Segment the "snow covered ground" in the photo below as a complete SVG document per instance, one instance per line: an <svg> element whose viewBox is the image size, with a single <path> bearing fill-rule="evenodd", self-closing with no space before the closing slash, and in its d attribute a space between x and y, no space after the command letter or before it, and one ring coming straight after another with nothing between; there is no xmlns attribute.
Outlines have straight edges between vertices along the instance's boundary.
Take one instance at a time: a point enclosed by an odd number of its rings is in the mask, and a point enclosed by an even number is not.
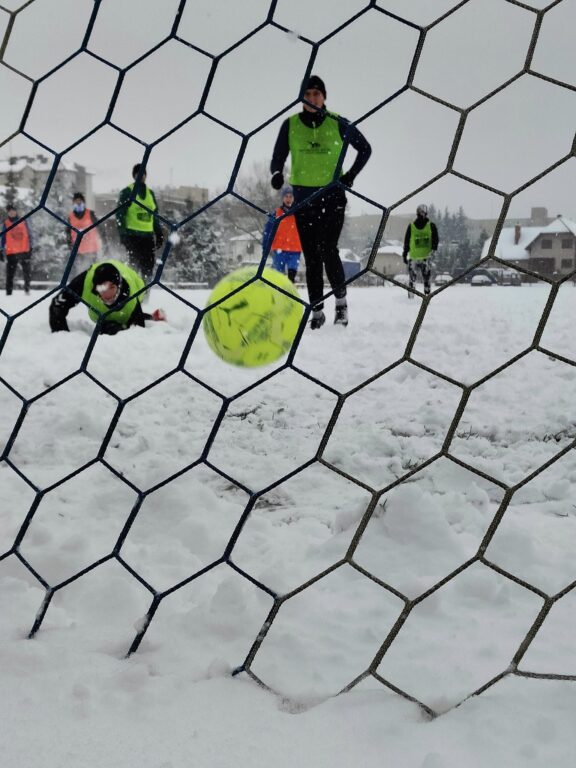
<svg viewBox="0 0 576 768"><path fill-rule="evenodd" d="M188 352L187 341L197 313L177 298L155 287L148 304L165 308L170 322L99 339L91 350L91 324L81 306L71 313L71 334L49 334L46 300L16 318L0 358L0 375L14 390L0 385L0 439L4 446L16 424L23 398L33 400L8 456L16 469L1 463L0 554L9 552L32 505L39 501L18 549L39 579L13 554L0 560L0 763L3 768L157 768L254 766L466 768L574 765L574 681L521 677L510 672L514 657L521 672L576 676L574 592L565 589L576 580L576 457L571 447L576 436L576 368L554 356L576 360L576 289L568 284L559 292L541 337L542 351L531 351L493 377L488 374L531 347L551 289L540 287L450 287L434 296L415 339L410 337L422 303L395 287L350 289L350 326L305 333L291 369L283 369L254 389L250 386L276 369L242 370L223 364L209 351L201 332ZM123 658L144 625L154 592L163 597L136 654ZM56 590L34 640L26 639L44 601L41 579ZM369 675L342 696L334 695L364 674L375 660L377 676L424 705L414 703ZM227 397L232 397L205 462L197 463ZM0 299L2 312L16 315L29 301L20 293ZM277 694L260 687L246 672L231 677L252 651L249 670ZM204 306L207 292L183 292L192 305ZM522 644L535 622L545 619L526 650ZM506 671L504 677L477 697L466 697ZM274 598L292 594L273 614ZM262 492L246 518L250 494ZM110 435L119 403L128 399ZM451 422L469 394L461 420ZM161 376L161 381L138 397L132 397ZM58 385L85 363L87 370ZM121 536L120 559L110 556ZM484 541L486 563L476 556ZM138 490L148 492L139 507Z"/></svg>

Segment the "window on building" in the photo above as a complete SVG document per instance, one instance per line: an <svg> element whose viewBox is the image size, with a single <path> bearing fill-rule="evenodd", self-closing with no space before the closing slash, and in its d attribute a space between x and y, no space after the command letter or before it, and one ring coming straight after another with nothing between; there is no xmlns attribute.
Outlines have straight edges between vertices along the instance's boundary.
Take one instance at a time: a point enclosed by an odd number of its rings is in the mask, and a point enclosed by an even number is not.
<svg viewBox="0 0 576 768"><path fill-rule="evenodd" d="M542 239L541 242L541 248L544 249L552 249L552 239Z"/></svg>
<svg viewBox="0 0 576 768"><path fill-rule="evenodd" d="M561 243L561 248L564 249L572 249L573 247L573 239L571 238L562 238Z"/></svg>
<svg viewBox="0 0 576 768"><path fill-rule="evenodd" d="M572 259L565 258L561 260L561 265L562 269L572 269L573 267L573 259Z"/></svg>

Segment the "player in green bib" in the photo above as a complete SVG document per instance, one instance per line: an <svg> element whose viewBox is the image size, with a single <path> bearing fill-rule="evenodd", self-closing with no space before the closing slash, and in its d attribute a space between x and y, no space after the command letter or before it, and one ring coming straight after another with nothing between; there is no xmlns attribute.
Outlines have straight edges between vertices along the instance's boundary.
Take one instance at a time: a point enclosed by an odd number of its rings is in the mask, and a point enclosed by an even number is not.
<svg viewBox="0 0 576 768"><path fill-rule="evenodd" d="M427 296L430 292L431 262L437 250L439 241L437 226L428 219L428 207L424 204L420 204L417 208L417 215L415 220L409 224L405 234L403 254L404 263L408 265L409 277L409 286L413 289L417 280L417 271L421 273L424 286L424 292Z"/></svg>
<svg viewBox="0 0 576 768"><path fill-rule="evenodd" d="M96 263L73 279L65 289L54 297L49 307L49 319L50 327L53 332L68 331L67 317L70 310L82 301L87 306L89 316L94 322L99 324L99 333L113 335L132 326L145 327L145 320L166 320L165 312L159 309L150 314L143 312L141 305L145 283L138 273L124 263L111 259Z"/></svg>
<svg viewBox="0 0 576 768"><path fill-rule="evenodd" d="M335 298L335 324L348 325L348 313L346 293L346 279L338 248L338 241L343 226L346 201L345 188L349 188L370 157L371 147L359 130L342 117L325 109L326 88L320 77L312 75L305 84L303 110L285 120L281 127L275 144L270 168L272 175L271 184L274 189L280 190L284 183L283 169L289 155L291 162L290 184L293 188L295 216L305 262L308 294L312 310L311 329L318 329L326 322L323 308L324 284L323 275L324 269ZM355 160L347 172L337 177L336 168L349 143L356 152Z"/></svg>
<svg viewBox="0 0 576 768"><path fill-rule="evenodd" d="M141 181L135 183L141 171L141 164L136 164L132 170L134 182L126 187L120 192L116 214L116 219L120 241L126 249L128 262L142 277L148 285L151 280L154 272L155 258L155 250L161 248L164 240L162 229L157 215L158 205L154 193L146 184L146 170L141 175Z"/></svg>

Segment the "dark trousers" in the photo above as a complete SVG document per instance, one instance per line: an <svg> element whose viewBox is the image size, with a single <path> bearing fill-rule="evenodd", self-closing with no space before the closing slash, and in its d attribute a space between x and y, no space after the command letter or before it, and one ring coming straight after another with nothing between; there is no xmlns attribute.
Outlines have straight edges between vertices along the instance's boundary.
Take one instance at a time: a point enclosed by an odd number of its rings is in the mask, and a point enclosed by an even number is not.
<svg viewBox="0 0 576 768"><path fill-rule="evenodd" d="M126 248L128 260L128 264L139 273L146 283L149 283L154 273L155 259L155 239L153 234L149 235L125 235L123 242Z"/></svg>
<svg viewBox="0 0 576 768"><path fill-rule="evenodd" d="M306 280L310 304L317 309L323 309L322 297L324 292L323 269L325 269L327 278L336 298L343 298L346 294L345 275L338 249L338 242L344 222L346 200L345 193L339 188L330 190L296 212L295 216L306 266Z"/></svg>
<svg viewBox="0 0 576 768"><path fill-rule="evenodd" d="M24 279L24 288L27 293L30 289L31 271L31 256L30 252L18 254L6 255L6 294L9 295L13 292L13 285L15 273L19 264L21 266Z"/></svg>

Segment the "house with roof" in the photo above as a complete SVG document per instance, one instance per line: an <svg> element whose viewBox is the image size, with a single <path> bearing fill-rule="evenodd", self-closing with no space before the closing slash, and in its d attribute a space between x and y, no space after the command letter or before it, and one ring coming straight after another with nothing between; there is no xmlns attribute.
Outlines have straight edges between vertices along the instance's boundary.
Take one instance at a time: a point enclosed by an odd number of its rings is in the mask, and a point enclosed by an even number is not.
<svg viewBox="0 0 576 768"><path fill-rule="evenodd" d="M259 265L262 257L262 250L261 233L256 231L239 234L229 238L229 244L232 264L238 266L255 265Z"/></svg>
<svg viewBox="0 0 576 768"><path fill-rule="evenodd" d="M390 277L405 272L406 269L402 258L403 250L403 244L400 240L392 239L385 239L381 244L376 253L372 267L381 274ZM369 253L365 260L368 261Z"/></svg>
<svg viewBox="0 0 576 768"><path fill-rule="evenodd" d="M574 271L576 264L576 222L559 215L548 224L539 226L522 226L518 224L512 227L506 227L502 229L494 250L494 256L507 262L513 266L519 266L538 273L546 277L563 276ZM489 238L483 245L482 258L488 255L493 238Z"/></svg>
<svg viewBox="0 0 576 768"><path fill-rule="evenodd" d="M16 156L0 159L0 186L6 189L12 183L17 187L17 198L22 201L34 190L43 191L52 168L53 158L39 154L34 156ZM94 197L92 180L93 174L87 170L84 166L61 159L58 166L57 178L61 188L69 191L70 193L78 191L84 193L88 207L94 207Z"/></svg>

